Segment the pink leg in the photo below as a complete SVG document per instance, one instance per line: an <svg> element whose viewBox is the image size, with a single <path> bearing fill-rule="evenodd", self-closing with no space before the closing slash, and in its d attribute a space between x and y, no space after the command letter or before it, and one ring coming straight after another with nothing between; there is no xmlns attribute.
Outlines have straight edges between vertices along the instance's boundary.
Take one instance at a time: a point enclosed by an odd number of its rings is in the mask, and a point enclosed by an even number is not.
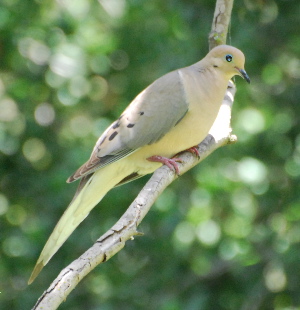
<svg viewBox="0 0 300 310"><path fill-rule="evenodd" d="M173 158L171 159L164 157L156 155L155 155L148 158L147 159L148 161L155 162L159 162L169 167L171 170L175 170L175 172L178 176L179 174L179 169L177 163L177 162L181 162L183 161L179 158Z"/></svg>

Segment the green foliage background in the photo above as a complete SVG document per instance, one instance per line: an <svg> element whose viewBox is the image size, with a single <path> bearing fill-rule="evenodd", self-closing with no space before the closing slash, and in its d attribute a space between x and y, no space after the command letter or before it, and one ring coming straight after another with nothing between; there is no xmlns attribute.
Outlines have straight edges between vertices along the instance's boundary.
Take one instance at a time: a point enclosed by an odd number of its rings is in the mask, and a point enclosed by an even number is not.
<svg viewBox="0 0 300 310"><path fill-rule="evenodd" d="M229 43L243 50L246 56L246 68L252 82L250 86L237 77L238 90L233 111L232 126L239 139L238 143L218 150L202 163L177 181L165 191L144 220L140 228L145 235L127 243L120 253L86 277L59 309L158 309L162 310L225 309L270 309L283 310L300 309L300 187L300 123L300 2L296 0L245 0L234 2ZM87 159L98 136L122 111L139 92L154 80L168 71L196 62L208 52L207 39L212 20L215 2L210 0L101 0L97 1L79 0L1 0L0 5L0 295L0 309L30 309L62 268L82 253L119 218L147 180L143 178L112 191L70 237L31 286L27 286L28 277L45 242L73 195L77 184L65 184L66 178Z"/></svg>

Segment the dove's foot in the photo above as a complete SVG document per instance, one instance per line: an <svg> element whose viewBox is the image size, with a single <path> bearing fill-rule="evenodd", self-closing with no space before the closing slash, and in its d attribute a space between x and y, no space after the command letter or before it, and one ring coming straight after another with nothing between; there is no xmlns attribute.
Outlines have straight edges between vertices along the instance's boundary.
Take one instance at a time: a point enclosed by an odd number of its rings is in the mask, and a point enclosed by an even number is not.
<svg viewBox="0 0 300 310"><path fill-rule="evenodd" d="M200 154L198 150L197 146L193 146L193 147L187 149L180 152L173 157L175 157L182 153L187 152L189 152L196 156L199 160L200 156Z"/></svg>
<svg viewBox="0 0 300 310"><path fill-rule="evenodd" d="M159 162L167 166L172 170L175 170L175 172L178 176L179 174L179 169L177 163L178 162L182 163L181 162L183 161L179 158L172 158L172 159L161 156L155 155L148 158L147 159L148 161L155 162Z"/></svg>
<svg viewBox="0 0 300 310"><path fill-rule="evenodd" d="M197 146L194 146L190 148L185 150L186 151L191 153L195 155L198 159L200 158L200 154L198 150Z"/></svg>

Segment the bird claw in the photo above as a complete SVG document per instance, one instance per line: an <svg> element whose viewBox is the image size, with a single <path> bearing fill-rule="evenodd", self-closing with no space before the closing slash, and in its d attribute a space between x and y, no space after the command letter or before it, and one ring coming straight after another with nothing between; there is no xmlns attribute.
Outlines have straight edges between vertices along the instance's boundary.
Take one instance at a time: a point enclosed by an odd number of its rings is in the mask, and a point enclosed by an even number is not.
<svg viewBox="0 0 300 310"><path fill-rule="evenodd" d="M198 150L198 146L194 146L192 147L182 151L179 153L178 154L184 153L185 152L189 152L196 156L199 160L200 158L200 154ZM176 154L175 156L177 156Z"/></svg>
<svg viewBox="0 0 300 310"><path fill-rule="evenodd" d="M148 158L147 159L148 161L155 162L159 162L167 166L172 170L174 170L177 175L180 175L179 170L179 166L178 168L177 162L182 163L182 159L178 158L168 158L161 156L155 155Z"/></svg>
<svg viewBox="0 0 300 310"><path fill-rule="evenodd" d="M195 155L198 159L200 158L200 154L198 149L197 146L194 146L190 148L185 150L186 151L191 153Z"/></svg>

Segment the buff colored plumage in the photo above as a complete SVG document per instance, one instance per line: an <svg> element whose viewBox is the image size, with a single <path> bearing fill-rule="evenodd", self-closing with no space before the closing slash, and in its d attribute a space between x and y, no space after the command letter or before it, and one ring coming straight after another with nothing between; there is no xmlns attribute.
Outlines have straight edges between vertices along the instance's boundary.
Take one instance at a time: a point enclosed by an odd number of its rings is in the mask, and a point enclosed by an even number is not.
<svg viewBox="0 0 300 310"><path fill-rule="evenodd" d="M117 185L127 182L154 171L170 158L180 152L200 143L207 135L216 118L224 96L229 80L235 75L240 75L249 82L250 80L244 69L245 58L241 51L231 46L221 45L213 49L200 61L192 65L169 73L156 80L136 97L123 113L101 136L97 142L89 160L74 173L68 180L69 183L81 178L79 186L72 201L62 216L44 247L30 278L28 283L32 282L69 236L106 194L111 189ZM157 155L164 157L163 161L157 160Z"/></svg>

